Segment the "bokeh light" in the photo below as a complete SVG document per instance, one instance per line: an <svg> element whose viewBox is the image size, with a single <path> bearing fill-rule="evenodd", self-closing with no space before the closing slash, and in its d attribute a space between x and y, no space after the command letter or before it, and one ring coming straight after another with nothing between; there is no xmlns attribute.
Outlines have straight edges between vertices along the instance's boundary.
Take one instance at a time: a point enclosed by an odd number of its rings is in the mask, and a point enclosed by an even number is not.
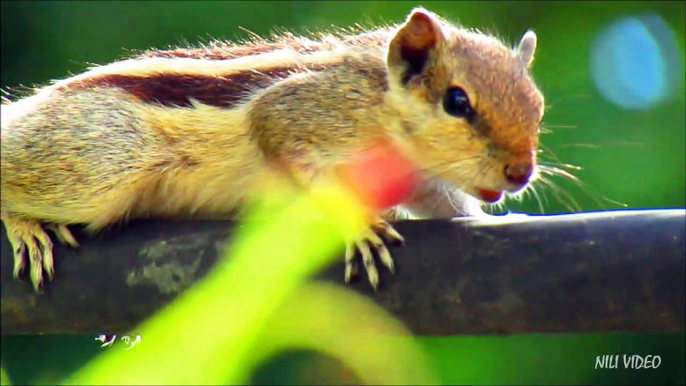
<svg viewBox="0 0 686 386"><path fill-rule="evenodd" d="M595 86L604 98L623 109L649 109L669 98L674 92L681 81L681 72L679 68L679 51L676 36L660 16L653 14L634 17L627 17L615 21L600 32L591 49L590 68Z"/></svg>

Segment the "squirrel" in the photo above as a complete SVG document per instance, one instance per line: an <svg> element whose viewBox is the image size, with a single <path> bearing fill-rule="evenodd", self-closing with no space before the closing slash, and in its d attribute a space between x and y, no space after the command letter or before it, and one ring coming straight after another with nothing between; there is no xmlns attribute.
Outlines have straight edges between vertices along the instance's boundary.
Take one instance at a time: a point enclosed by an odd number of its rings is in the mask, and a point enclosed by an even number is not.
<svg viewBox="0 0 686 386"><path fill-rule="evenodd" d="M277 198L289 189L305 191L372 138L389 137L419 165L423 182L413 196L401 205L370 219L368 232L347 242L345 282L357 274L356 254L360 254L371 285L376 289L380 281L372 252L393 272L393 261L385 243L404 240L391 224L397 218L448 217L483 214L480 204L498 202L503 195L523 190L535 176L539 128L544 110L544 98L529 73L536 46L536 34L529 29L513 49L494 36L457 26L418 6L400 24L371 30L305 37L289 34L267 39L255 38L237 44L221 41L198 47L172 47L166 50L149 50L50 84L19 100L3 100L1 115L1 217L14 253L14 277L19 277L28 264L30 280L39 293L45 277L53 279L53 244L47 231L53 232L61 242L77 248L78 243L67 226L80 223L92 233L130 218L230 218L251 197L265 191Z"/></svg>

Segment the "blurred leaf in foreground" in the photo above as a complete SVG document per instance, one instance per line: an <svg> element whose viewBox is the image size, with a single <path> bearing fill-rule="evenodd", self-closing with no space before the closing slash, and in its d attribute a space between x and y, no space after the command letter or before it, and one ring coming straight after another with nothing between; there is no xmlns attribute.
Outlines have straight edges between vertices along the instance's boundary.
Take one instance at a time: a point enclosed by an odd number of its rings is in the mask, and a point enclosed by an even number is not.
<svg viewBox="0 0 686 386"><path fill-rule="evenodd" d="M11 386L12 384L7 374L4 369L5 368L0 367L0 385L5 386Z"/></svg>
<svg viewBox="0 0 686 386"><path fill-rule="evenodd" d="M428 383L421 356L409 338L401 338L404 329L381 309L344 289L320 285L300 287L306 278L332 261L342 243L342 235L358 235L366 226L370 208L360 203L364 195L349 185L331 181L326 184L315 186L308 195L302 195L278 212L252 213L252 217L271 219L265 222L247 222L236 234L228 254L207 277L137 329L143 340L135 349L127 351L107 351L69 378L65 384L243 384L248 381L251 369L264 356L291 345L315 348L339 357L370 383ZM382 168L393 169L400 163L389 165L393 152L385 141L370 151L383 157L360 157L371 162L357 162L354 167L372 171ZM397 190L398 184L390 184Z"/></svg>

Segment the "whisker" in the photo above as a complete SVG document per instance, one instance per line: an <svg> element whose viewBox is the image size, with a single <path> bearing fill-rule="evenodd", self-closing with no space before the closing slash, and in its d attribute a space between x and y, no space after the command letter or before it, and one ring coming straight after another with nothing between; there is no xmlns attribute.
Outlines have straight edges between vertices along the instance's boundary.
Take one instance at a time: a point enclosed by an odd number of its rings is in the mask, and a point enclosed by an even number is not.
<svg viewBox="0 0 686 386"><path fill-rule="evenodd" d="M562 147L568 148L572 147L577 148L584 148L597 149L601 149L602 147L601 146L597 144L585 143L570 143L568 144L563 144Z"/></svg>
<svg viewBox="0 0 686 386"><path fill-rule="evenodd" d="M568 169L572 169L577 171L582 170L582 167L576 165L564 163L558 163L554 164L543 161L544 162L539 162L538 165L540 167L560 167Z"/></svg>
<svg viewBox="0 0 686 386"><path fill-rule="evenodd" d="M576 129L580 126L576 125L554 125L544 124L543 123L542 128L551 129Z"/></svg>
<svg viewBox="0 0 686 386"><path fill-rule="evenodd" d="M556 184L552 181L542 176L541 175L540 181L544 184L549 187L559 202L565 206L570 212L580 212L581 208L576 200L567 191ZM564 195L565 200L561 199Z"/></svg>
<svg viewBox="0 0 686 386"><path fill-rule="evenodd" d="M540 197L536 189L535 183L531 183L526 186L525 191L529 192L530 191L531 193L535 198L538 204L539 210L541 214L545 213L544 207Z"/></svg>
<svg viewBox="0 0 686 386"><path fill-rule="evenodd" d="M542 173L553 176L556 175L562 176L575 183L580 187L584 186L583 182L577 177L563 169L559 168L555 166L542 164L539 167Z"/></svg>
<svg viewBox="0 0 686 386"><path fill-rule="evenodd" d="M621 207L627 207L629 206L625 203L611 199L603 195L593 191L588 185L575 176L569 173L564 170L558 168L546 166L546 170L541 169L545 174L552 176L558 175L566 178L571 181L577 186L585 192L599 207L603 209L607 209L603 202L598 199L598 197L605 201Z"/></svg>
<svg viewBox="0 0 686 386"><path fill-rule="evenodd" d="M539 152L542 154L548 155L548 154L552 157L553 161L557 163L557 164L561 164L563 163L557 155L549 148L545 146L541 145L540 147L539 145Z"/></svg>
<svg viewBox="0 0 686 386"><path fill-rule="evenodd" d="M563 169L554 166L548 165L541 165L540 169L542 174L549 176L559 176L564 178L570 181L580 188L580 189L585 190L586 188L582 181L577 177ZM551 180L541 176L542 181L548 186L560 192L564 192L566 196L570 196L569 193ZM570 210L574 211L567 203L563 204ZM562 203L559 196L555 197L559 200L558 201Z"/></svg>
<svg viewBox="0 0 686 386"><path fill-rule="evenodd" d="M562 200L558 191L553 187L551 187L551 182L547 179L545 177L541 176L537 181L543 186L545 186L554 196L557 201L561 203L567 208L569 208L568 204Z"/></svg>
<svg viewBox="0 0 686 386"><path fill-rule="evenodd" d="M574 185L578 187L602 209L607 209L607 203L622 207L629 207L626 203L621 202L609 198L592 190L589 186L574 175L567 171L579 171L583 169L579 166L561 162L557 156L549 149L542 146L544 156L549 156L556 162L549 162L542 160L538 162L538 168L542 174L550 176L561 176L567 180L571 181ZM562 146L569 147L601 149L601 145L595 144L577 143L575 144L567 144ZM639 146L643 145L642 143L623 141L610 142L610 145ZM552 183L548 180L546 186L548 186Z"/></svg>

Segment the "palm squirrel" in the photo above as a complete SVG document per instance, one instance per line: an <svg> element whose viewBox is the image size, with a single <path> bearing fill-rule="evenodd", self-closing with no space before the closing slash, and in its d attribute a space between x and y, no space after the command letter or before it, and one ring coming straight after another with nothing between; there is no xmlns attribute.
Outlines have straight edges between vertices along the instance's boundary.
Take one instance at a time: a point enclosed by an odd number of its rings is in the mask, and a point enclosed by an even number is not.
<svg viewBox="0 0 686 386"><path fill-rule="evenodd" d="M412 198L399 207L370 219L369 232L347 243L345 278L347 282L358 270L353 257L358 251L371 283L376 289L379 279L371 251L392 271L394 263L382 239L403 241L389 222L408 212L415 217L443 217L481 213L480 203L499 201L504 193L523 190L536 170L535 154L545 102L528 71L536 46L536 34L526 31L516 48L509 48L495 37L454 26L423 8L414 8L402 24L373 30L304 37L289 34L235 44L218 42L196 48L187 47L144 51L130 58L94 68L37 90L30 97L3 102L1 118L1 216L14 252L14 274L18 277L28 263L30 279L38 292L44 276L53 279L53 245L46 231L52 230L62 243L79 246L67 226L81 223L94 232L129 218L227 218L251 197L265 192L277 197L288 189L306 189L372 138L384 136L403 149L421 169L423 182Z"/></svg>

